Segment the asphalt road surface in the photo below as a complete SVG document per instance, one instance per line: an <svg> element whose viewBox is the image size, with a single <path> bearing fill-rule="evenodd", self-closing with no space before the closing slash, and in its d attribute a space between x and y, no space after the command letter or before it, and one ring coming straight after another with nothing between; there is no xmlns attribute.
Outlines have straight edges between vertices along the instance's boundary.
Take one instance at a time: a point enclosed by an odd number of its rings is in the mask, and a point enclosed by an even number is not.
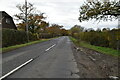
<svg viewBox="0 0 120 80"><path fill-rule="evenodd" d="M4 76L5 75L16 68L28 61L32 59L29 63L11 74L12 75L7 76L7 78L77 78L81 77L76 74L79 72L79 71L72 52L71 45L72 42L70 41L69 37L65 36L63 37L61 37L44 42L36 44L35 44L21 48L17 49L16 50L5 53L2 55L3 59L2 67L3 67L2 75Z"/></svg>

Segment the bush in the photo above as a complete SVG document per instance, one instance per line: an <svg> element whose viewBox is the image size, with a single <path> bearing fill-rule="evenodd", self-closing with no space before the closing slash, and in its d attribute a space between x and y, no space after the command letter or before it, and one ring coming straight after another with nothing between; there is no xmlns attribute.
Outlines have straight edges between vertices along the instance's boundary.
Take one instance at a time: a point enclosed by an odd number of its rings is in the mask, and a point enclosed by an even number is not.
<svg viewBox="0 0 120 80"><path fill-rule="evenodd" d="M47 39L50 38L57 37L58 35L51 34L49 33L40 33L39 36L41 38Z"/></svg>
<svg viewBox="0 0 120 80"><path fill-rule="evenodd" d="M98 46L107 47L115 49L120 50L120 29L115 29L108 31L104 32L100 32L96 31L92 32L81 32L74 35L72 36L75 38L79 40L81 40L91 44L92 45Z"/></svg>
<svg viewBox="0 0 120 80"><path fill-rule="evenodd" d="M21 31L10 29L2 29L2 47L6 47L18 44L22 44L27 42L27 35L25 31ZM33 35L30 33L29 32L29 37L30 41L38 40L37 39L37 37Z"/></svg>

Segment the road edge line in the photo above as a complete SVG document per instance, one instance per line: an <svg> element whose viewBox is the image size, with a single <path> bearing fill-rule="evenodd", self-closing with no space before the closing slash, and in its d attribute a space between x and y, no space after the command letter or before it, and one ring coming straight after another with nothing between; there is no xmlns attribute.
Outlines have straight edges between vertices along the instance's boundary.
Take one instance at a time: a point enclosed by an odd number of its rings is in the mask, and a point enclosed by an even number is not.
<svg viewBox="0 0 120 80"><path fill-rule="evenodd" d="M5 76L0 77L0 80L1 80L7 77L19 69L26 65L32 61L34 60L32 59L31 59L27 61L21 65L11 71L4 75Z"/></svg>

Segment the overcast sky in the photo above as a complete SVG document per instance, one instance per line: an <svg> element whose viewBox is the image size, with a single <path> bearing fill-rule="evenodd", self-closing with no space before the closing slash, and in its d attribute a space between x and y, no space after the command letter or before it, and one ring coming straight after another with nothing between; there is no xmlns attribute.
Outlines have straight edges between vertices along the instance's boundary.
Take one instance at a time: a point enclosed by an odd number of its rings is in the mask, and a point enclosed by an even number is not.
<svg viewBox="0 0 120 80"><path fill-rule="evenodd" d="M100 23L93 21L84 22L80 23L78 19L79 15L79 7L83 4L85 0L29 0L27 1L34 4L34 5L37 9L38 10L45 13L47 17L46 21L52 24L53 23L57 24L62 25L65 27L63 28L69 29L75 25L78 24L76 25L80 25L86 28L94 28L94 29L106 27L104 28L116 28L118 24L118 21L117 20L110 22L111 21L107 22L100 22ZM24 0L0 0L0 11L5 11L10 15L13 17L13 15L19 13L19 11L16 7L17 4L24 4Z"/></svg>

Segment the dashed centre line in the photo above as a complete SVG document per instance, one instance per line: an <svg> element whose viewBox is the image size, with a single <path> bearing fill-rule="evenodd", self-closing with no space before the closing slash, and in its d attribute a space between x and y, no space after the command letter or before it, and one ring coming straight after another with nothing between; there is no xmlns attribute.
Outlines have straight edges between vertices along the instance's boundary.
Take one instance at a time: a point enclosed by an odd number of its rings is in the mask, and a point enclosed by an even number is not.
<svg viewBox="0 0 120 80"><path fill-rule="evenodd" d="M5 76L0 77L0 80L1 80L7 77L13 73L21 68L34 60L35 59L31 59L27 61L16 68L4 75ZM54 45L53 45L44 51L48 51L56 45L55 43Z"/></svg>
<svg viewBox="0 0 120 80"><path fill-rule="evenodd" d="M44 51L48 51L56 45L55 43L54 45L53 45Z"/></svg>

